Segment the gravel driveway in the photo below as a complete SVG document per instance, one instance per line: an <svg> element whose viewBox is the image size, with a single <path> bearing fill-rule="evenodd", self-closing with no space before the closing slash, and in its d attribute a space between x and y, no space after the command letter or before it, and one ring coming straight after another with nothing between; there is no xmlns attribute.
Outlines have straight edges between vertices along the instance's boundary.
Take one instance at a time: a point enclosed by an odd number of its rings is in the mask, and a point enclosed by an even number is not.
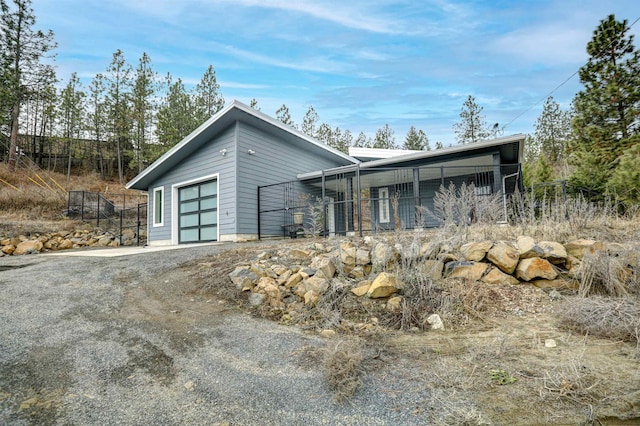
<svg viewBox="0 0 640 426"><path fill-rule="evenodd" d="M430 396L416 383L411 384L411 366L398 367L381 361L375 372L366 373L363 386L349 404L341 405L335 403L325 381L322 366L300 361L303 348L326 345L327 341L293 327L283 327L268 321L254 318L219 300L206 299L192 290L188 275L179 265L228 249L229 245L196 247L110 258L36 255L0 258L0 424L130 424L329 425L425 424L427 413L420 410L419 403Z"/></svg>

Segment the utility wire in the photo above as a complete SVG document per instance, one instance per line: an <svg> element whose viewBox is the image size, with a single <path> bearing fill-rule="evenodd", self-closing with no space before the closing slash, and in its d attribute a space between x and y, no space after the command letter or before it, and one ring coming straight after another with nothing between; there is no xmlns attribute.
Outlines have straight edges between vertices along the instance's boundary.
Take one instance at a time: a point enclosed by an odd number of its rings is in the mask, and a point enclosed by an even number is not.
<svg viewBox="0 0 640 426"><path fill-rule="evenodd" d="M548 94L537 101L524 111L511 120L506 124L502 127L502 131L515 121L530 111L535 107L548 98L559 89L571 80L579 72L582 67L580 67L573 73L561 83L558 85L551 91ZM597 57L601 54L611 46L616 40L612 40L610 43L598 52ZM628 27L628 31L640 20L640 16Z"/></svg>

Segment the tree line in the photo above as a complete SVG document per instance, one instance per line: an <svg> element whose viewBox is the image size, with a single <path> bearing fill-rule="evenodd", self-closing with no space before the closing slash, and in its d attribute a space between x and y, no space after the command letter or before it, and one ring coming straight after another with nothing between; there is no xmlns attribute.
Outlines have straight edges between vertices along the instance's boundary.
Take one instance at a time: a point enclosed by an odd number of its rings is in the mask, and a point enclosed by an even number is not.
<svg viewBox="0 0 640 426"><path fill-rule="evenodd" d="M68 175L79 160L85 169L123 182L141 171L223 107L225 102L213 65L209 65L199 82L188 90L182 80L171 75L159 76L148 54L143 53L135 66L129 65L121 49L114 52L110 63L85 86L74 72L64 83L58 79L53 66L56 44L53 32L35 29L36 19L30 0L0 0L2 15L0 19L0 145L11 170L25 155L41 167L55 168L65 165ZM526 185L560 179L567 180L572 188L596 199L611 191L630 202L640 202L640 52L636 48L627 20L617 21L613 14L599 24L586 48L590 59L578 72L583 89L577 93L569 108L565 110L551 97L546 99L532 135L527 136L523 169ZM322 122L313 106L309 107L299 126L293 120L287 106L283 105L274 112L278 120L343 152L348 152L349 147L422 150L432 150L428 135L412 125L401 142L397 143L394 130L387 124L378 129L372 138L361 132L356 136L350 131ZM457 142L465 144L500 136L504 130L498 124L488 125L481 107L470 94L462 105L459 121L452 126ZM250 106L259 110L257 99L251 99ZM432 149L443 149L443 143L436 141Z"/></svg>

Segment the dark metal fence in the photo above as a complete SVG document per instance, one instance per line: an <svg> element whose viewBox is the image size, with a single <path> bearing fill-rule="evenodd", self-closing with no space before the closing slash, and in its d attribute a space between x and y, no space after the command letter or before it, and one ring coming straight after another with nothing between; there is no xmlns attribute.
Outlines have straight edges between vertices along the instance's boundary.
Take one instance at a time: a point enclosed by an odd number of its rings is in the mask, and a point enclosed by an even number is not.
<svg viewBox="0 0 640 426"><path fill-rule="evenodd" d="M70 218L94 224L106 231L110 232L118 237L121 245L146 244L147 232L147 203L139 203L133 207L126 208L128 196L129 205L137 198L123 194L113 194L107 195L99 193L86 191L69 191L66 215Z"/></svg>
<svg viewBox="0 0 640 426"><path fill-rule="evenodd" d="M147 241L147 221L148 203L140 203L136 207L120 210L120 231L119 236L121 245L146 245Z"/></svg>
<svg viewBox="0 0 640 426"><path fill-rule="evenodd" d="M308 235L359 234L389 230L440 226L443 222L434 214L424 214L435 212L434 198L440 190L452 184L457 188L463 185L472 186L477 196L506 195L522 189L520 166L516 165L461 167L434 167L355 169L341 173L336 173L304 181L292 181L258 188L258 208L259 238Z"/></svg>

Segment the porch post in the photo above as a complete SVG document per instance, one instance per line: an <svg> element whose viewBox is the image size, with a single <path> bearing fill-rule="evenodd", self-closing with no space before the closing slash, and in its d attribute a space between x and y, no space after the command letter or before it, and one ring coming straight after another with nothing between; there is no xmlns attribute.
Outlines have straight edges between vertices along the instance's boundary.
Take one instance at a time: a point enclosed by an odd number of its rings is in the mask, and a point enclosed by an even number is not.
<svg viewBox="0 0 640 426"><path fill-rule="evenodd" d="M327 234L327 206L326 199L325 178L325 172L323 168L322 173L321 183L322 187L322 205L323 211L322 209L323 215L322 213L323 221L323 229L322 233L326 238Z"/></svg>
<svg viewBox="0 0 640 426"><path fill-rule="evenodd" d="M421 204L420 201L419 175L419 168L413 168L413 186L414 208L414 227L421 227L423 223L418 223L418 216L419 218L418 210Z"/></svg>
<svg viewBox="0 0 640 426"><path fill-rule="evenodd" d="M347 217L346 232L348 233L354 230L354 220L353 197L353 177L349 177L344 179L346 180L345 185L346 185L345 192L346 211Z"/></svg>
<svg viewBox="0 0 640 426"><path fill-rule="evenodd" d="M357 210L358 222L359 236L361 237L363 236L362 225L362 217L361 194L360 170L360 165L358 162L356 169L356 200L357 204L356 208Z"/></svg>

